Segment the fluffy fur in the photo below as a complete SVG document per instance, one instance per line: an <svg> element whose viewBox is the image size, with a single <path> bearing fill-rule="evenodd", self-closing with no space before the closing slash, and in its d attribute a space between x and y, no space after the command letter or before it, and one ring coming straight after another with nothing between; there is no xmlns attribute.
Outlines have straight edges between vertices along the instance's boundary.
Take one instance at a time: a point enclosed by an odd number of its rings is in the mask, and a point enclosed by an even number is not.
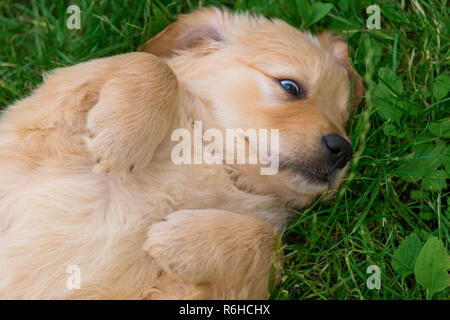
<svg viewBox="0 0 450 320"><path fill-rule="evenodd" d="M336 188L345 170L341 170L332 182L319 184L311 182L303 172L286 169L273 176L260 176L258 165L174 165L169 155L174 144L169 138L174 129L185 128L192 131L194 120L202 120L204 128L276 128L280 130L280 160L308 169L318 159L321 137L332 132L345 136L344 126L349 114L350 83L354 83L354 98L362 94L361 78L350 68L345 42L328 34L317 37L296 30L283 22L210 8L184 16L142 47L141 51L87 62L45 74L45 82L28 97L12 105L2 114L0 126L0 298L17 299L96 299L267 298L270 268L279 264L278 236L288 219L287 202L296 207L304 207L326 190ZM308 97L300 100L292 99L275 79L295 79L304 86ZM79 265L81 272L81 288L69 290L66 285L69 265Z"/></svg>

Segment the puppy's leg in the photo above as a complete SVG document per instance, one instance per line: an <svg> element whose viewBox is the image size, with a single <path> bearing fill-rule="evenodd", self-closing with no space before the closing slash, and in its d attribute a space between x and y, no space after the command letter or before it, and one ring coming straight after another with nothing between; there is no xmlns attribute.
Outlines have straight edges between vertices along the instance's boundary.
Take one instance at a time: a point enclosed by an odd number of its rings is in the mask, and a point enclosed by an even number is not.
<svg viewBox="0 0 450 320"><path fill-rule="evenodd" d="M164 222L157 223L151 226L144 248L156 259L165 271L179 277L180 281L187 282L199 288L204 293L200 295L205 297L204 292L209 292L209 298L260 299L268 298L269 276L273 263L278 255L277 248L278 238L275 230L266 222L250 217L221 210L207 209L209 210L185 210L177 211L169 215Z"/></svg>
<svg viewBox="0 0 450 320"><path fill-rule="evenodd" d="M45 82L35 90L32 95L19 101L3 112L0 121L0 134L2 138L0 145L0 158L13 157L23 160L23 155L29 155L28 163L34 163L42 157L57 159L66 158L81 154L86 155L86 137L90 153L97 163L97 170L129 170L133 165L138 168L149 163L156 148L166 133L178 100L178 83L175 75L167 64L159 58L150 54L134 52L85 62L70 67L60 68L51 71L44 76ZM88 128L91 134L88 139Z"/></svg>
<svg viewBox="0 0 450 320"><path fill-rule="evenodd" d="M138 53L132 53L124 66L116 66L117 70L110 77L101 88L98 101L88 113L87 126L89 137L87 141L89 150L96 164L95 171L109 171L123 174L146 166L151 161L154 151L167 133L178 99L178 84L176 76L165 62L153 55Z"/></svg>

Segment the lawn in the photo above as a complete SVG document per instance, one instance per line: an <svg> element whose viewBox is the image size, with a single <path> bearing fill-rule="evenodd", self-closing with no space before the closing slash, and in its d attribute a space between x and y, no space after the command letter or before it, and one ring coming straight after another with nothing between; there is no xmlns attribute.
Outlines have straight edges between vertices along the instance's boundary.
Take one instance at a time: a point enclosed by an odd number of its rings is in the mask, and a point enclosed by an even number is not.
<svg viewBox="0 0 450 320"><path fill-rule="evenodd" d="M308 29L315 33L328 29L341 34L351 46L352 64L365 81L366 93L363 103L355 111L349 122L349 132L355 152L349 172L335 200L329 203L316 202L311 208L295 213L295 218L283 234L286 258L280 285L271 289L273 299L448 299L450 295L448 283L450 229L450 127L448 6L445 0L377 1L339 1L275 0L200 1L174 0L134 1L130 0L76 1L22 1L0 0L0 109L31 92L42 80L42 72L96 58L134 51L138 46L176 19L177 15L202 6L217 5L283 19L295 27ZM69 31L66 26L68 4L77 4L81 9L81 29ZM372 14L365 11L371 4L378 4L381 14L380 29L368 29L366 21ZM380 269L380 288L369 288L366 283L371 274L366 271L373 264Z"/></svg>

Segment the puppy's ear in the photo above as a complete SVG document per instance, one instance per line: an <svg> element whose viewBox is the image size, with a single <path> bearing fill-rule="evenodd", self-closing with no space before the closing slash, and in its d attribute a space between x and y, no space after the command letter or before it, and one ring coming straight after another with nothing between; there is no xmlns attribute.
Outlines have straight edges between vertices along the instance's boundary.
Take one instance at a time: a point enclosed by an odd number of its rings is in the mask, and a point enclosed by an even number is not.
<svg viewBox="0 0 450 320"><path fill-rule="evenodd" d="M223 41L223 28L231 13L223 9L219 9L214 7L210 7L197 10L189 14L181 15L177 21L171 24L153 38L149 40L137 50L153 54L160 57L166 57L173 53L174 50L181 50L196 46L206 41Z"/></svg>
<svg viewBox="0 0 450 320"><path fill-rule="evenodd" d="M364 93L364 88L362 79L353 69L350 63L348 52L348 47L345 41L341 38L328 32L324 32L317 37L322 46L326 49L331 52L341 66L342 65L346 70L348 75L351 83L353 81L353 95L352 104L354 108L362 102L362 97Z"/></svg>

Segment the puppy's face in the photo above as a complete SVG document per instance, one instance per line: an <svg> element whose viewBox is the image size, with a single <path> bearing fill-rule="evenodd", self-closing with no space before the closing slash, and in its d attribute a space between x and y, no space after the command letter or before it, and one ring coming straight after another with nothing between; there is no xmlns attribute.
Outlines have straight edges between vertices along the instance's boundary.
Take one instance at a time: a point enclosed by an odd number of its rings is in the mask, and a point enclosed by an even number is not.
<svg viewBox="0 0 450 320"><path fill-rule="evenodd" d="M145 44L141 49L166 58L188 91L201 99L207 107L209 118L208 125L216 128L269 129L279 129L279 169L277 174L272 176L262 176L258 165L244 165L236 166L240 173L237 184L254 192L278 194L285 199L295 199L298 206L305 205L327 190L338 186L353 152L344 128L350 113L350 106L359 103L350 97L351 90L355 98L362 95L362 80L352 69L348 59L346 43L330 34L323 34L317 38L309 34L300 32L282 21L233 14L215 9L204 9L185 16Z"/></svg>

